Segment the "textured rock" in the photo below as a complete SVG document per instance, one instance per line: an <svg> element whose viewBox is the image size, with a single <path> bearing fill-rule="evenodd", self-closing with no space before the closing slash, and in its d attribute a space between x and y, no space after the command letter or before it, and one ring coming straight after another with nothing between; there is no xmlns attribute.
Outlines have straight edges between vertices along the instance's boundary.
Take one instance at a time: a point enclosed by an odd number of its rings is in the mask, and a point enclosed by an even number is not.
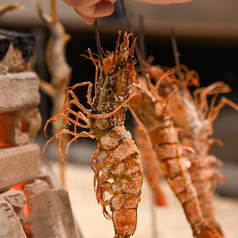
<svg viewBox="0 0 238 238"><path fill-rule="evenodd" d="M20 222L16 215L12 206L7 202L2 200L1 202L0 200L0 238L26 238L26 236L24 232Z"/></svg>
<svg viewBox="0 0 238 238"><path fill-rule="evenodd" d="M38 167L38 158L40 151L40 147L36 144L27 144L27 145L9 148L4 149L0 149L0 186L0 191L3 191L19 183L28 182L33 180L37 177Z"/></svg>
<svg viewBox="0 0 238 238"><path fill-rule="evenodd" d="M34 182L26 184L24 187L24 191L27 196L27 197L34 196L38 195L50 189L46 181L45 181L41 179L38 179L34 180Z"/></svg>
<svg viewBox="0 0 238 238"><path fill-rule="evenodd" d="M0 194L0 200L4 200L3 199L10 204L13 208L15 213L22 225L23 226L27 224L27 219L24 214L23 211L23 207L26 202L26 198L24 192L22 191L13 190L9 190L5 192Z"/></svg>
<svg viewBox="0 0 238 238"><path fill-rule="evenodd" d="M38 106L40 102L39 85L39 80L36 74L32 72L23 72L21 73L15 73L3 75L0 75L0 113L13 111L31 108Z"/></svg>
<svg viewBox="0 0 238 238"><path fill-rule="evenodd" d="M54 173L53 172L50 164L41 164L39 167L38 177L41 179L45 180L49 186L50 189L59 189L60 187L59 183Z"/></svg>
<svg viewBox="0 0 238 238"><path fill-rule="evenodd" d="M0 74L5 74L8 72L18 72L29 71L31 68L31 61L35 44L35 39L33 35L32 34L22 33L17 32L13 31L0 30Z"/></svg>
<svg viewBox="0 0 238 238"><path fill-rule="evenodd" d="M41 115L38 108L32 108L30 109L23 110L12 112L4 113L0 113L0 147L3 146L13 146L22 145L33 142L41 126L42 118L41 120Z"/></svg>
<svg viewBox="0 0 238 238"><path fill-rule="evenodd" d="M28 198L29 210L29 216L30 230L34 238L50 237L51 238L80 238L77 234L77 229L74 223L74 219L72 214L71 207L68 195L68 192L63 189L57 190L49 190L42 193L36 196L31 196Z"/></svg>

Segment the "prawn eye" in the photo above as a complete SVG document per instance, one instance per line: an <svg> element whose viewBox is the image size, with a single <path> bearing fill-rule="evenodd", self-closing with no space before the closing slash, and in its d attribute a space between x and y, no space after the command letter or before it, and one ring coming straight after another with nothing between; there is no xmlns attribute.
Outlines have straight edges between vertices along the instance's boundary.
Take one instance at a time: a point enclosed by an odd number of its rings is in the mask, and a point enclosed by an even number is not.
<svg viewBox="0 0 238 238"><path fill-rule="evenodd" d="M108 94L106 95L110 96L111 95L113 91L112 92L112 88L109 88L108 90Z"/></svg>
<svg viewBox="0 0 238 238"><path fill-rule="evenodd" d="M128 58L128 62L131 63L135 62L136 60L134 56L133 55L129 55Z"/></svg>

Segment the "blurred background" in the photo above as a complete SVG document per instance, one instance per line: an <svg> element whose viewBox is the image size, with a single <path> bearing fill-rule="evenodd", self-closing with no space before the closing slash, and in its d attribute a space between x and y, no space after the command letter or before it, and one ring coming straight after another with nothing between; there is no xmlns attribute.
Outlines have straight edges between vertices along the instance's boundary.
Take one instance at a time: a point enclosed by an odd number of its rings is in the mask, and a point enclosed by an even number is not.
<svg viewBox="0 0 238 238"><path fill-rule="evenodd" d="M153 55L155 58L153 63L171 67L175 65L171 42L171 28L175 31L181 63L187 65L189 69L194 69L199 73L201 86L207 86L216 81L223 81L231 86L233 91L225 96L238 104L238 1L234 0L196 0L185 4L155 5L126 0L125 2L134 28L137 35L142 31L138 20L141 16L144 20L144 36L146 57ZM73 69L71 85L85 81L94 81L95 68L91 61L81 56L89 47L93 52L97 52L93 25L88 25L70 8L61 0L57 0L57 6L58 16L61 22L65 27L71 38L67 45L66 54L68 63ZM223 149L217 145L213 145L210 153L215 155L224 162L226 168L224 173L230 182L217 188L217 192L221 195L238 198L238 126L238 112L228 106L224 106L214 124L214 133L213 137L218 138L224 142ZM10 30L33 33L37 39L35 55L35 70L44 80L49 81L50 77L45 62L45 48L49 33L39 18L33 0L23 0L24 8L16 11L8 12L0 18L0 28ZM119 0L115 5L115 12L112 16L97 20L103 49L113 51L115 46L118 31L129 31L125 19ZM73 163L89 164L92 151L96 148L96 141L81 139L70 148L68 160ZM51 107L51 99L41 92L42 98L40 108L43 118L43 126L50 115ZM44 159L57 160L55 144L51 143ZM126 119L126 129L133 131L132 117L128 111ZM45 12L50 13L50 4L48 0L40 0ZM78 96L84 105L86 102L86 90L78 92ZM46 140L41 129L38 137L39 143L43 146ZM16 2L12 0L1 0L0 5ZM79 149L83 155L78 156Z"/></svg>

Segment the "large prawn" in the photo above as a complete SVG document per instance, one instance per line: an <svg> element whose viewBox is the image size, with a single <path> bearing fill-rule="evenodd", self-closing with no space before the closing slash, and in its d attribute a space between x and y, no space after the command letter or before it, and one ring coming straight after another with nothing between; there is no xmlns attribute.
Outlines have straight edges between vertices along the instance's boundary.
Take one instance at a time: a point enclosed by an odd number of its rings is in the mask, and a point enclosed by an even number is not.
<svg viewBox="0 0 238 238"><path fill-rule="evenodd" d="M222 143L219 139L210 138L213 132L213 122L217 116L221 108L227 104L237 110L238 110L238 106L223 96L215 107L215 101L219 93L227 93L231 91L230 87L223 82L217 82L207 87L201 88L194 91L194 100L191 100L191 95L185 95L189 93L188 89L187 91L180 90L174 99L171 99L171 108L175 115L174 119L177 125L182 127L191 132L191 135L187 134L181 134L182 142L183 145L190 146L197 152L198 157L198 161L194 161L190 169L190 173L192 177L192 180L197 192L201 209L204 217L212 226L220 232L221 237L223 237L222 230L215 218L214 199L214 191L216 186L219 185L225 181L225 179L216 167L216 164L223 168L222 162L213 155L208 154L212 143L217 143L222 147ZM207 99L207 95L213 95L212 102L211 100L210 109ZM183 113L184 119L180 120L180 113Z"/></svg>
<svg viewBox="0 0 238 238"><path fill-rule="evenodd" d="M158 95L158 88L162 80L168 76L168 74L164 74L156 84L154 87L148 77L148 85L143 78L138 77L138 81L134 88L137 93L136 96L131 99L129 103L129 107L136 121L147 131L154 150L155 151L160 168L165 179L181 203L187 218L192 228L194 237L204 238L205 237L218 238L219 234L207 223L202 214L199 204L196 191L192 183L189 171L190 163L188 159L184 157L182 152L185 150L190 152L194 155L192 148L186 148L181 146L178 139L178 130L174 127L173 116L169 108L168 102L175 91L172 92L165 100Z"/></svg>
<svg viewBox="0 0 238 238"><path fill-rule="evenodd" d="M127 108L126 103L130 100L133 95L130 96L131 87L135 74L134 66L135 62L134 56L134 50L135 40L129 50L129 35L125 33L123 39L123 43L119 46L121 32L119 34L114 53L107 52L104 60L104 71L100 65L101 73L98 80L99 67L93 57L91 51L89 51L90 58L96 66L95 89L95 95L92 101L91 99L92 84L89 82L79 83L68 89L63 108L60 113L54 116L46 122L46 127L49 122L57 120L61 116L64 122L68 124L74 123L75 127L74 131L62 130L50 139L49 139L44 148L44 150L48 143L60 135L60 141L63 134L66 133L73 135L73 139L69 142L66 151L68 150L68 146L79 137L89 137L97 139L98 149L92 154L91 165L95 174L94 179L94 184L97 201L102 205L104 216L109 219L113 220L115 232L115 238L127 238L134 234L137 222L137 208L140 198L143 175L141 156L131 137L130 133L125 129L124 124L125 113ZM88 84L88 92L87 99L92 109L87 109L81 104L73 91L76 87L80 87ZM78 134L77 127L90 128L90 132L83 131ZM78 112L72 111L69 107L72 103L79 108ZM73 99L67 103L67 95L71 95ZM98 158L101 154L105 154L102 160L98 162ZM67 113L74 115L75 119L70 118ZM106 209L109 205L111 213ZM80 118L85 124L79 123ZM59 152L62 148L59 144Z"/></svg>
<svg viewBox="0 0 238 238"><path fill-rule="evenodd" d="M238 110L238 106L223 96L219 103L215 107L215 101L219 93L227 93L231 91L230 87L223 82L217 82L207 87L199 88L194 91L194 97L192 96L187 88L189 82L196 85L199 85L199 75L193 70L189 71L187 67L183 65L179 65L183 72L182 84L173 74L165 83L163 87L161 87L159 91L162 96L167 97L174 88L180 89L169 99L169 105L174 117L174 121L176 125L184 129L190 133L181 133L180 137L184 146L190 146L196 151L198 159L195 161L191 159L192 164L189 170L192 180L192 182L196 189L201 210L204 217L214 229L218 230L220 237L223 237L222 229L215 218L214 199L214 190L216 186L222 183L225 179L217 168L216 164L223 168L222 162L218 160L215 156L208 154L212 143L217 143L222 146L221 140L209 138L213 132L213 122L217 116L221 108L227 104L237 110ZM152 66L149 70L150 74L156 81L160 79L163 74L162 69L157 66ZM210 108L207 99L207 95L213 95ZM176 71L178 69L173 67L172 71Z"/></svg>

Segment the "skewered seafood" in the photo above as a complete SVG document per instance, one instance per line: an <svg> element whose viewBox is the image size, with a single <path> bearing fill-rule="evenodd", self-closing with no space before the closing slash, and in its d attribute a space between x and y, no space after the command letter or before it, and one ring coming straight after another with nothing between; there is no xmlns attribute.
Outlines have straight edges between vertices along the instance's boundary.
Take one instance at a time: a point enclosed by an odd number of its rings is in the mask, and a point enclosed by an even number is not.
<svg viewBox="0 0 238 238"><path fill-rule="evenodd" d="M161 96L166 97L176 88L180 90L174 93L169 102L170 109L174 116L174 121L176 125L186 130L186 133L182 133L180 134L182 145L191 147L197 152L197 161L190 157L191 165L189 171L191 175L193 185L196 189L201 210L204 217L214 229L215 229L220 233L220 237L224 237L220 226L215 219L214 198L214 190L217 185L219 185L225 181L225 179L217 168L216 165L223 167L223 163L214 156L209 154L210 147L213 143L217 143L222 146L221 140L209 138L213 132L213 122L217 116L221 108L227 104L237 110L238 110L238 105L223 97L216 107L215 102L216 98L219 93L227 93L231 91L230 87L223 82L218 82L214 83L208 87L199 88L194 91L194 98L187 89L188 83L199 85L199 79L198 74L194 71L189 71L187 67L183 65L180 66L183 71L183 83L182 85L174 75L167 79L163 86L159 90ZM164 73L161 68L152 65L151 71L148 67L150 74L156 81L159 80ZM210 107L210 109L208 104L207 97L209 95L213 95ZM177 68L170 69L175 72Z"/></svg>
<svg viewBox="0 0 238 238"><path fill-rule="evenodd" d="M161 169L163 176L183 206L184 211L189 222L192 228L194 237L219 237L219 233L207 223L202 214L199 204L196 191L192 183L189 171L188 170L190 166L190 162L183 154L184 150L192 152L193 156L195 156L192 148L184 147L180 145L178 138L178 130L174 126L172 113L170 111L168 103L174 91L165 99L158 95L158 88L162 80L168 76L168 74L164 74L154 87L148 77L149 88L143 78L138 77L138 81L134 89L138 94L130 100L129 107L135 119L147 131Z"/></svg>
<svg viewBox="0 0 238 238"><path fill-rule="evenodd" d="M143 175L141 156L131 137L130 133L125 129L124 124L125 113L127 108L126 104L134 95L130 96L131 86L135 75L134 66L135 62L134 55L134 42L129 50L129 35L125 33L123 39L123 43L119 46L121 32L116 43L116 48L114 53L107 52L104 61L104 69L98 78L99 67L93 58L91 51L89 50L90 58L96 66L95 89L95 97L91 100L92 83L88 82L76 84L68 89L63 108L61 112L49 119L46 124L45 128L50 122L62 117L64 124L75 124L74 131L64 129L48 140L43 150L44 151L48 143L59 136L59 152L61 153L61 141L62 135L66 133L74 136L67 146L66 151L68 150L68 146L79 137L89 137L97 139L98 149L93 153L91 162L92 168L95 174L94 183L97 201L102 205L104 216L109 219L112 218L115 231L115 238L129 237L134 234L136 228L137 218L137 208L140 198ZM85 108L79 101L73 91L76 87L80 87L88 84L88 93L87 97L91 110ZM90 128L90 132L83 131L78 134L77 127ZM69 108L72 103L80 109L76 112ZM101 154L105 154L102 160L98 162L98 158ZM68 95L71 95L73 99L67 102ZM70 118L67 113L74 115L75 119ZM112 214L106 209L109 205ZM85 124L79 123L80 118Z"/></svg>

